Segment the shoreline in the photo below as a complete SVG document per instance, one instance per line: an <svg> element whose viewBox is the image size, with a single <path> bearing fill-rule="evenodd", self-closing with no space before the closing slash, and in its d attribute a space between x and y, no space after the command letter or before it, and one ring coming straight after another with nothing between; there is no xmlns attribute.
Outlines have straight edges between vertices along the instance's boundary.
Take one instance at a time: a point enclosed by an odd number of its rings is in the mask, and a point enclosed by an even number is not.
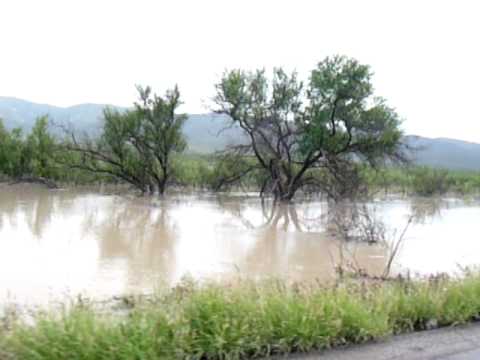
<svg viewBox="0 0 480 360"><path fill-rule="evenodd" d="M122 298L122 311L100 310L87 301L79 301L57 313L45 312L34 314L34 321L29 324L19 320L12 322L9 329L3 331L2 349L22 359L60 359L69 358L68 354L77 354L79 358L118 359L130 359L135 354L147 359L169 359L173 358L244 359L273 356L295 355L388 339L396 335L480 321L480 274L467 272L463 279L455 279L442 276L429 278L422 281L405 279L386 281L342 281L331 287L304 283L288 285L280 280L260 283L245 281L230 285L213 283L200 285L191 280L148 298Z"/></svg>

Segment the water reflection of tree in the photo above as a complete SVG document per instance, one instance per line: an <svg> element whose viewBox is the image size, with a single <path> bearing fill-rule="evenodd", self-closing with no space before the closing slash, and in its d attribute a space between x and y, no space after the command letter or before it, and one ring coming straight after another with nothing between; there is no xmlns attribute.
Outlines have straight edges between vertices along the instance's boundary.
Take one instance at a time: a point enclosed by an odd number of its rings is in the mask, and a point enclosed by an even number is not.
<svg viewBox="0 0 480 360"><path fill-rule="evenodd" d="M175 228L168 214L169 204L162 202L156 204L154 200L142 199L130 199L117 197L107 208L102 208L102 214L91 214L84 223L84 229L93 233L98 240L101 260L108 264L116 260L127 261L127 271L128 285L145 288L157 281L169 283L175 271L175 241L176 237Z"/></svg>
<svg viewBox="0 0 480 360"><path fill-rule="evenodd" d="M442 211L450 208L451 204L444 199L440 198L413 198L410 203L410 213L415 223L422 224L426 223L429 220L431 220L436 217L440 217L442 215Z"/></svg>
<svg viewBox="0 0 480 360"><path fill-rule="evenodd" d="M3 185L0 194L0 228L6 218L14 227L19 225L18 221L23 216L31 232L37 239L41 239L45 230L55 213L59 213L63 214L68 213L74 205L74 200L78 195L78 193L63 191L52 191L39 186L29 185L30 186L18 185L9 186Z"/></svg>
<svg viewBox="0 0 480 360"><path fill-rule="evenodd" d="M382 244L373 246L363 243L347 243L333 237L325 230L329 218L328 214L329 210L325 203L316 203L290 204L271 202L263 202L255 205L261 209L262 221L255 224L244 214L251 208L252 204L237 202L228 202L221 205L223 209L240 220L243 225L248 229L255 232L256 239L253 246L237 265L241 274L252 276L283 276L288 275L288 279L297 280L320 278L324 279L331 277L334 272L334 266L347 259L358 266L367 268L376 274L381 273L386 263L386 247ZM312 206L321 207L320 212L311 216L310 211Z"/></svg>
<svg viewBox="0 0 480 360"><path fill-rule="evenodd" d="M304 203L300 206L276 201L262 200L254 201L231 199L227 201L221 199L217 199L218 204L222 210L228 213L238 220L246 229L255 230L266 228L277 228L286 231L290 230L300 232L315 230L324 225L324 216L322 213L325 209L321 209L321 215L309 216L309 204ZM253 209L261 214L253 220L246 216L246 212Z"/></svg>

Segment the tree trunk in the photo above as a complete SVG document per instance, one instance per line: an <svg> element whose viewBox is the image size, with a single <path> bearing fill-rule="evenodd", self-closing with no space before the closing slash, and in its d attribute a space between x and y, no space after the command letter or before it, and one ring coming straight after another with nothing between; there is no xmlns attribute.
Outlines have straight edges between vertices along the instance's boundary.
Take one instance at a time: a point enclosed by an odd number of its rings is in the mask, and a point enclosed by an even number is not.
<svg viewBox="0 0 480 360"><path fill-rule="evenodd" d="M274 193L275 199L280 201L283 202L289 202L293 199L298 188L296 185L297 184L283 183L284 184L278 183L278 186L275 188Z"/></svg>
<svg viewBox="0 0 480 360"><path fill-rule="evenodd" d="M164 195L166 189L166 185L167 179L165 178L161 179L160 178L158 182L157 183L158 191L159 195Z"/></svg>

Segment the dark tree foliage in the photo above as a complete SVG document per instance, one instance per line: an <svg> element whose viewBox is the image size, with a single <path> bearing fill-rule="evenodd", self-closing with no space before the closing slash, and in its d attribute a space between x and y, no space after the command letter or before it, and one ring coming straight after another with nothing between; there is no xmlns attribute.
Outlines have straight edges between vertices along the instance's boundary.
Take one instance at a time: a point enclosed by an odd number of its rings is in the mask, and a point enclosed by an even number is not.
<svg viewBox="0 0 480 360"><path fill-rule="evenodd" d="M58 149L58 145L55 139L49 132L49 120L47 116L42 116L37 119L33 128L29 135L25 137L20 129L14 129L8 133L0 120L0 173L1 173L17 181L30 181L46 183L53 186L53 182L50 182L46 179L55 179L58 175L58 170L55 159L56 153Z"/></svg>
<svg viewBox="0 0 480 360"><path fill-rule="evenodd" d="M8 132L5 128L3 122L3 121L0 117L0 174L6 174L8 170L8 163L9 159L7 149L8 144L10 140L10 135Z"/></svg>
<svg viewBox="0 0 480 360"><path fill-rule="evenodd" d="M226 72L216 87L216 112L228 115L244 132L248 140L246 144L229 147L228 152L255 158L255 167L267 174L260 193L272 193L276 199L290 201L299 189L308 186L322 187L325 183L315 175L315 169L325 169L334 176L341 170L351 171L353 164L362 161L375 165L386 159L402 160L400 120L397 114L383 99L374 97L369 67L349 58L338 56L322 60L312 72L307 86L297 79L297 73L287 74L283 69L275 69L272 78L268 79L264 70L249 72L238 70Z"/></svg>
<svg viewBox="0 0 480 360"><path fill-rule="evenodd" d="M99 139L94 141L86 138L78 142L72 131L70 143L66 146L68 150L82 154L72 167L89 171L95 173L108 175L132 185L143 193L156 193L163 194L172 175L172 165L171 158L172 154L182 152L186 146L186 142L182 133L182 127L185 121L186 116L176 114L177 109L181 103L179 91L177 87L167 92L163 98L152 93L151 89L138 87L140 101L135 104L133 109L122 112L106 108L104 112L104 120L103 131Z"/></svg>
<svg viewBox="0 0 480 360"><path fill-rule="evenodd" d="M49 121L48 116L43 116L38 118L31 132L26 139L24 156L28 161L28 172L32 175L43 178L58 178L57 167L55 158L58 147L58 143L49 131Z"/></svg>

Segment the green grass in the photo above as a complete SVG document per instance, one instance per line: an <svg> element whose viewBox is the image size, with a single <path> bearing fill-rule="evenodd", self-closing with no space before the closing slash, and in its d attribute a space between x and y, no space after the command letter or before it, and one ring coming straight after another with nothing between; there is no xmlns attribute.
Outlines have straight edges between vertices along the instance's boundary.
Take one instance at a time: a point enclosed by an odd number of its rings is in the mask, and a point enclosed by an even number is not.
<svg viewBox="0 0 480 360"><path fill-rule="evenodd" d="M399 192L412 195L427 196L436 196L443 195L447 193L463 195L475 195L480 193L480 172L439 169L419 166L414 166L409 168L389 167L375 171L368 167L363 167L361 173L365 182L372 189L378 189L382 188L391 192Z"/></svg>
<svg viewBox="0 0 480 360"><path fill-rule="evenodd" d="M17 321L2 336L1 345L5 355L17 359L223 359L243 359L329 348L345 344L360 343L400 333L468 322L480 316L480 275L468 274L462 279L434 278L422 281L358 282L345 282L329 288L311 284L286 285L281 282L262 283L242 282L232 285L211 284L202 286L187 282L151 299L129 301L129 314L101 311L81 302L61 312L37 314L34 326Z"/></svg>

